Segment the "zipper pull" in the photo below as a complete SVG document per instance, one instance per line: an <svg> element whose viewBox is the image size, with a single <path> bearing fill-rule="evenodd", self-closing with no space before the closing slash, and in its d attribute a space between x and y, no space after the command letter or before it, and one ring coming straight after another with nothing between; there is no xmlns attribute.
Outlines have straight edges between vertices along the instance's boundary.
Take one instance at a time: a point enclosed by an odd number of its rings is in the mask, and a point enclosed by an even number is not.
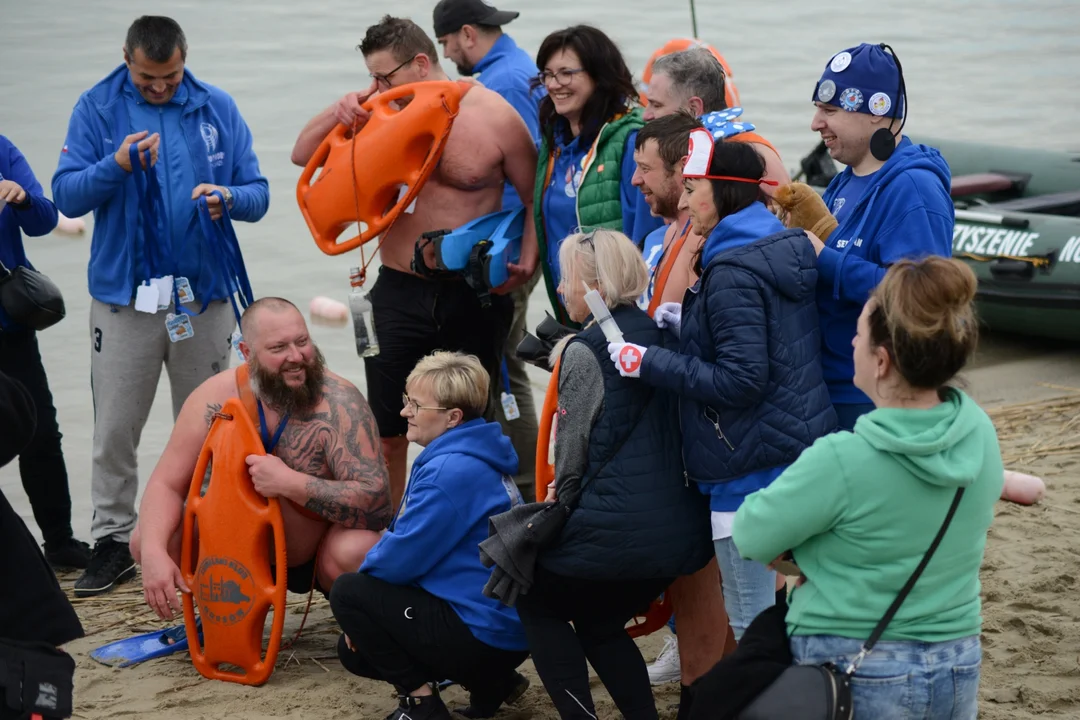
<svg viewBox="0 0 1080 720"><path fill-rule="evenodd" d="M689 487L688 482L688 473L684 468L683 476L684 474L684 486L688 488Z"/></svg>

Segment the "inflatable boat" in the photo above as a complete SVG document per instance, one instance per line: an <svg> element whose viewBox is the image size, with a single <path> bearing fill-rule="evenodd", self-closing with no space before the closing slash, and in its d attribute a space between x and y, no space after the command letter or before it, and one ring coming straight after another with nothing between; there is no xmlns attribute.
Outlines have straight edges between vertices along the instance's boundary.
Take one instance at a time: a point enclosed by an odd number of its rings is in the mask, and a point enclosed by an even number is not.
<svg viewBox="0 0 1080 720"><path fill-rule="evenodd" d="M911 141L938 148L950 166L956 217L953 239L953 256L969 264L979 277L977 300L979 318L992 330L1080 342L1080 154L1000 146L912 135ZM822 190L837 169L822 145L801 161L805 182Z"/></svg>

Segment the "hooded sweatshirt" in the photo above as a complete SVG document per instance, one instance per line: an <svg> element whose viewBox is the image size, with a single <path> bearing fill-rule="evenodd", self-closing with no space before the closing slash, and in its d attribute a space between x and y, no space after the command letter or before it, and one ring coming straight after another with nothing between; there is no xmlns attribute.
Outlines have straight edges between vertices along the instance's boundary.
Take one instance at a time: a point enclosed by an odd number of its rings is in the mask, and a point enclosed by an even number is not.
<svg viewBox="0 0 1080 720"><path fill-rule="evenodd" d="M889 265L901 259L931 255L950 256L955 214L950 195L951 176L948 164L936 149L923 145L915 145L905 136L891 157L872 177L858 198L848 197L845 190L850 183L859 182L849 167L833 179L822 197L826 205L834 215L842 209L834 206L840 198L844 199L844 211L840 213L841 223L831 234L817 261L819 276L817 294L823 346L823 366L832 401L836 404L870 403L870 399L853 385L854 368L851 342L855 335L858 316L871 293L884 276ZM856 203L849 212L845 206Z"/></svg>
<svg viewBox="0 0 1080 720"><path fill-rule="evenodd" d="M448 603L479 641L500 649L518 651L529 648L516 610L481 594L492 572L480 563L479 543L488 538L488 519L524 502L511 477L518 472L518 459L509 439L503 434L500 425L476 418L446 432L427 445L414 462L406 492L392 525L367 555L360 571L390 583L417 586Z"/></svg>
<svg viewBox="0 0 1080 720"><path fill-rule="evenodd" d="M986 413L964 393L950 388L944 401L930 409L877 409L857 420L853 433L842 431L821 438L767 488L747 498L735 516L732 538L744 556L767 564L790 548L807 581L793 591L786 622L790 635L828 635L866 640L923 557L940 528L958 487L967 489L937 551L883 635L882 640L940 642L979 634L981 629L979 572L994 508L1003 486L1003 467L995 429Z"/></svg>

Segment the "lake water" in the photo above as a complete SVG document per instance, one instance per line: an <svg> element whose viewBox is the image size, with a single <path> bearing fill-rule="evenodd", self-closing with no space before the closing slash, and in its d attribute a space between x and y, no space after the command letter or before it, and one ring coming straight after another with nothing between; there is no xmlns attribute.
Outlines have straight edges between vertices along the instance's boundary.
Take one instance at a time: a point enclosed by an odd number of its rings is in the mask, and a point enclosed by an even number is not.
<svg viewBox="0 0 1080 720"><path fill-rule="evenodd" d="M256 295L283 295L304 308L314 295L345 297L353 254L331 258L317 250L296 207L295 186L300 170L288 161L298 131L310 117L347 92L370 84L357 46L366 28L386 12L411 17L430 31L432 2L402 1L384 4L327 0L308 2L265 0L142 2L55 0L2 0L0 18L0 130L25 153L40 182L48 189L76 98L121 62L125 30L138 13L168 14L180 22L189 41L188 67L201 79L222 87L234 97L254 135L255 148L271 188L271 210L258 225L236 224ZM732 68L746 115L780 150L789 169L818 142L809 129L813 85L832 53L861 42L887 42L897 50L905 71L912 115L906 129L916 134L1071 150L1080 149L1075 130L1080 94L1080 24L1075 2L1045 0L878 3L839 0L787 2L698 3L699 35L722 51ZM78 240L55 235L26 241L32 262L62 286L70 311L65 321L39 336L59 414L71 481L76 535L89 540L89 477L92 424L86 272L92 219L88 217L88 235ZM615 38L636 75L649 55L668 39L691 35L689 6L637 0L530 0L502 6L522 13L506 30L531 54L550 31L576 23L593 23ZM172 428L166 381L164 377L140 449L140 475L144 484ZM364 388L362 364L355 354L349 329L313 328L331 367ZM0 471L0 485L36 533L14 464ZM529 309L535 325L546 305L541 284ZM538 388L547 377L536 373Z"/></svg>

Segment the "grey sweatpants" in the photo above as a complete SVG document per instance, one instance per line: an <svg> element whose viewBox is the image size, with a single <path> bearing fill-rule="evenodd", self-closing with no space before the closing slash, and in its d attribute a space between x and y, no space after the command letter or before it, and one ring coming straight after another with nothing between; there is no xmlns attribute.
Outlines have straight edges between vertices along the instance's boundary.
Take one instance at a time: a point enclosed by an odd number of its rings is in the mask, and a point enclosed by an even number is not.
<svg viewBox="0 0 1080 720"><path fill-rule="evenodd" d="M92 300L90 315L91 349L91 382L94 406L94 426L91 489L94 512L90 531L95 542L111 538L126 544L136 523L135 501L138 489L137 448L156 393L163 362L169 375L174 420L190 393L211 376L229 367L230 339L237 323L228 300L211 303L202 315L192 318L193 337L174 343L170 341L165 326L166 316L173 308L153 314L138 312L132 306L115 306Z"/></svg>

